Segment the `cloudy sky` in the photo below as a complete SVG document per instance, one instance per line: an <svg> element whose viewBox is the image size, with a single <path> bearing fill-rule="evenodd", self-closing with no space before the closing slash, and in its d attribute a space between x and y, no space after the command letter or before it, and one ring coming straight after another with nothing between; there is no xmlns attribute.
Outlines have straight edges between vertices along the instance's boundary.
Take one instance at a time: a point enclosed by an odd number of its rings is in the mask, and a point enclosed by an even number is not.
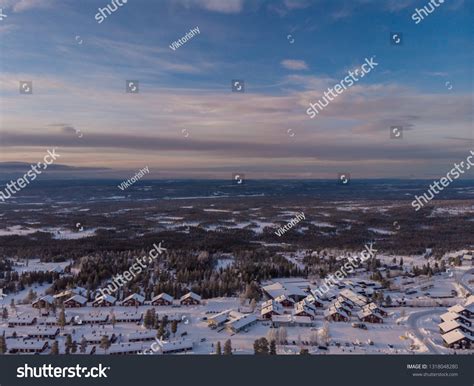
<svg viewBox="0 0 474 386"><path fill-rule="evenodd" d="M439 177L447 172L453 163L465 159L473 145L472 52L472 1L448 0L417 25L411 17L417 7L422 8L428 1L404 0L173 0L130 0L99 24L95 18L99 7L104 8L112 0L0 0L0 6L8 17L0 22L0 162L39 162L49 148L58 147L62 164L79 169L91 167L91 177L104 168L118 171L140 169L148 165L153 178L230 178L233 173L244 173L247 178L336 178L338 173L351 173L353 178ZM313 120L306 113L309 103L317 101L328 87L332 87L367 59L374 56L379 65L370 73L334 100ZM168 47L196 26L201 32L174 51ZM245 80L245 93L231 93L231 79ZM33 95L19 94L19 81L33 81ZM125 80L139 80L139 94L125 93ZM403 139L390 139L390 126L403 126ZM403 43L399 46L390 44L390 32L402 32Z"/></svg>

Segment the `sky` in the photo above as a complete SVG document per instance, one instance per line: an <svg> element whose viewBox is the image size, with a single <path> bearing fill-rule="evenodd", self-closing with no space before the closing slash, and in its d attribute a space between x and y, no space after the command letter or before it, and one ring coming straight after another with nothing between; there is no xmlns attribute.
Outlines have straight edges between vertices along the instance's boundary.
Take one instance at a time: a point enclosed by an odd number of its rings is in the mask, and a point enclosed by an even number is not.
<svg viewBox="0 0 474 386"><path fill-rule="evenodd" d="M98 178L104 170L119 177L148 166L151 178L230 178L238 172L248 179L335 178L341 173L348 173L354 178L440 178L473 149L473 1L447 0L417 24L412 18L414 11L427 5L428 1L404 0L129 0L99 24L96 14L113 0L0 0L0 7L7 17L0 21L0 167L15 162L38 163L50 148L58 148L59 163ZM325 92L370 58L379 64L342 93L313 119L306 113L310 103L318 101ZM199 33L174 50L168 47L197 26ZM32 95L19 94L19 81L32 81ZM139 93L126 93L126 80L139 80ZM234 79L245 81L245 93L232 92L231 84ZM391 126L402 127L402 139L390 138ZM394 44L390 38L393 33L401 34L401 45Z"/></svg>

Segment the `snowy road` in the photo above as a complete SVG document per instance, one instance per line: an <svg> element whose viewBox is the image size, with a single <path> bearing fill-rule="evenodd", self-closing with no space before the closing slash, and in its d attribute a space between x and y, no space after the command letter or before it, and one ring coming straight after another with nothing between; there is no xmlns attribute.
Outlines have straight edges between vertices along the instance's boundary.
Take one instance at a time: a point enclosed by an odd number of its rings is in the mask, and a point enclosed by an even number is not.
<svg viewBox="0 0 474 386"><path fill-rule="evenodd" d="M408 316L407 323L411 328L413 333L419 340L423 342L428 349L430 353L435 354L444 354L439 350L437 349L435 345L433 345L430 339L424 334L423 334L418 325L419 319L432 315L440 315L446 311L446 309L433 308L431 309L413 313Z"/></svg>

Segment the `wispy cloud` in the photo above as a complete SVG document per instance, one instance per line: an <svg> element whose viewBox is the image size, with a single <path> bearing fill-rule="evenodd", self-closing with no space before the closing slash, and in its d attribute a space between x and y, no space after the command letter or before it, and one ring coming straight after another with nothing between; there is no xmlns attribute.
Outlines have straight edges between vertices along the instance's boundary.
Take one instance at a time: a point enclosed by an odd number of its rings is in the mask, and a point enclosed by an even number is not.
<svg viewBox="0 0 474 386"><path fill-rule="evenodd" d="M281 65L285 68L291 70L307 70L308 68L308 66L304 60L297 60L288 59L281 61Z"/></svg>
<svg viewBox="0 0 474 386"><path fill-rule="evenodd" d="M186 7L196 7L204 9L210 11L228 14L240 13L242 11L244 4L244 0L178 0L175 2L180 3Z"/></svg>
<svg viewBox="0 0 474 386"><path fill-rule="evenodd" d="M41 8L49 8L53 6L56 0L0 0L0 7L11 9L15 12L21 12L28 11Z"/></svg>

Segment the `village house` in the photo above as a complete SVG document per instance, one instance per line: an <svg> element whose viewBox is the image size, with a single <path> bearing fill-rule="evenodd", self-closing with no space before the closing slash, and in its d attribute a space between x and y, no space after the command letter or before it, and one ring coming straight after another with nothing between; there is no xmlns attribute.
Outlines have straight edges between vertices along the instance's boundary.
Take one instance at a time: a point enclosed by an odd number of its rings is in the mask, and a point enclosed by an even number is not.
<svg viewBox="0 0 474 386"><path fill-rule="evenodd" d="M356 313L360 321L371 323L383 323L383 319L382 316L369 309L364 309Z"/></svg>
<svg viewBox="0 0 474 386"><path fill-rule="evenodd" d="M189 305L197 305L201 304L201 296L198 295L193 292L190 292L180 298L180 304L188 306Z"/></svg>
<svg viewBox="0 0 474 386"><path fill-rule="evenodd" d="M336 307L332 306L325 310L324 315L325 319L329 321L333 321L337 322L342 321L346 322L349 321L349 316L342 310L336 308Z"/></svg>
<svg viewBox="0 0 474 386"><path fill-rule="evenodd" d="M294 306L295 302L293 299L288 297L284 294L278 296L274 299L275 301L276 302L282 305L282 307L288 308L292 308Z"/></svg>
<svg viewBox="0 0 474 386"><path fill-rule="evenodd" d="M44 340L20 339L8 339L7 347L9 352L13 354L18 353L32 353L37 354L44 352L48 347L48 342Z"/></svg>
<svg viewBox="0 0 474 386"><path fill-rule="evenodd" d="M318 298L316 298L312 293L305 298L303 299L306 303L311 305L317 308L322 308L324 307L324 303Z"/></svg>
<svg viewBox="0 0 474 386"><path fill-rule="evenodd" d="M351 301L355 306L362 307L368 303L368 299L364 296L360 294L358 294L353 291L348 289L345 289L340 292L340 296L347 300Z"/></svg>
<svg viewBox="0 0 474 386"><path fill-rule="evenodd" d="M266 319L270 319L274 315L280 315L284 313L283 308L280 304L273 300L268 300L263 303L261 307L261 318Z"/></svg>
<svg viewBox="0 0 474 386"><path fill-rule="evenodd" d="M42 297L32 302L32 307L38 309L45 308L53 306L53 305L55 301L54 297L50 295L47 295Z"/></svg>
<svg viewBox="0 0 474 386"><path fill-rule="evenodd" d="M244 314L230 321L225 323L227 329L232 332L237 333L243 330L245 330L249 327L257 323L257 317L253 314Z"/></svg>
<svg viewBox="0 0 474 386"><path fill-rule="evenodd" d="M73 295L73 296L64 301L64 303L63 303L65 308L76 308L83 307L87 305L87 299L81 295Z"/></svg>
<svg viewBox="0 0 474 386"><path fill-rule="evenodd" d="M440 334L445 334L454 330L458 329L463 332L467 334L474 335L474 330L469 327L454 320L450 320L452 321L447 321L439 324Z"/></svg>
<svg viewBox="0 0 474 386"><path fill-rule="evenodd" d="M37 318L35 316L31 315L21 315L19 316L13 317L8 320L8 325L9 327L22 326L28 326L33 325L37 322Z"/></svg>
<svg viewBox="0 0 474 386"><path fill-rule="evenodd" d="M277 282L262 287L262 290L266 296L270 299L276 300L277 297L284 295L288 298L292 299L296 302L302 300L308 295L309 291L309 286L307 282L287 282L283 283Z"/></svg>
<svg viewBox="0 0 474 386"><path fill-rule="evenodd" d="M336 299L332 304L331 302L331 306L333 306L337 309L339 309L343 311L349 316L353 315L352 314L352 309L349 307L348 307L346 302L342 302Z"/></svg>
<svg viewBox="0 0 474 386"><path fill-rule="evenodd" d="M464 306L458 304L448 308L448 311L451 312L464 316L466 318L470 319L474 318L474 304L472 304Z"/></svg>
<svg viewBox="0 0 474 386"><path fill-rule="evenodd" d="M141 321L143 317L143 313L138 311L129 312L125 311L117 311L115 312L114 313L116 322L121 323L137 323Z"/></svg>
<svg viewBox="0 0 474 386"><path fill-rule="evenodd" d="M193 341L189 339L179 339L181 340L171 341L162 341L160 347L160 351L164 354L168 354L181 352L192 351L194 346Z"/></svg>
<svg viewBox="0 0 474 386"><path fill-rule="evenodd" d="M101 341L104 335L108 338L111 343L115 342L116 338L116 335L112 332L106 330L102 331L99 330L99 331L83 335L88 344L100 344Z"/></svg>
<svg viewBox="0 0 474 386"><path fill-rule="evenodd" d="M445 333L442 337L445 346L449 348L458 349L467 349L471 348L471 347L474 342L474 337L465 333L458 329Z"/></svg>
<svg viewBox="0 0 474 386"><path fill-rule="evenodd" d="M230 318L229 314L231 310L226 310L207 318L207 322L209 327L213 329L223 326Z"/></svg>
<svg viewBox="0 0 474 386"><path fill-rule="evenodd" d="M86 297L87 295L87 290L81 287L76 287L76 288L63 291L58 294L54 295L54 298L60 301L63 300L67 299L75 295L80 295Z"/></svg>
<svg viewBox="0 0 474 386"><path fill-rule="evenodd" d="M463 316L459 314L451 312L447 312L443 314L440 317L443 322L454 320L470 327L472 326L472 321Z"/></svg>
<svg viewBox="0 0 474 386"><path fill-rule="evenodd" d="M95 324L100 325L104 325L108 322L109 318L109 315L104 313L85 313L87 314L76 315L74 318L74 324L78 325L89 324L93 325Z"/></svg>
<svg viewBox="0 0 474 386"><path fill-rule="evenodd" d="M116 304L116 299L114 296L108 295L101 295L94 300L92 304L93 307L110 307Z"/></svg>
<svg viewBox="0 0 474 386"><path fill-rule="evenodd" d="M139 354L143 352L143 350L149 347L149 344L145 344L141 342L125 342L123 343L115 343L111 344L109 348L105 350L99 347L95 350L94 354L124 355L133 354Z"/></svg>
<svg viewBox="0 0 474 386"><path fill-rule="evenodd" d="M152 298L151 303L151 305L156 306L169 306L173 305L174 298L171 296L165 293L162 293Z"/></svg>
<svg viewBox="0 0 474 386"><path fill-rule="evenodd" d="M145 299L142 295L135 293L130 295L123 300L121 304L123 306L133 306L137 307L144 304Z"/></svg>
<svg viewBox="0 0 474 386"><path fill-rule="evenodd" d="M297 303L296 303L294 308L293 315L296 316L304 316L308 317L313 320L314 320L316 316L316 312L314 306L313 306L303 300Z"/></svg>
<svg viewBox="0 0 474 386"><path fill-rule="evenodd" d="M387 317L388 315L387 311L379 306L373 302L370 303L362 307L363 310L369 310L382 316L383 317Z"/></svg>
<svg viewBox="0 0 474 386"><path fill-rule="evenodd" d="M56 327L48 327L40 328L42 327L38 327L33 329L28 330L27 335L28 333L28 338L47 339L54 339L59 335L60 331L60 329Z"/></svg>
<svg viewBox="0 0 474 386"><path fill-rule="evenodd" d="M126 335L127 339L128 342L132 342L147 341L155 340L156 336L156 330L142 330L144 331L139 331L131 332Z"/></svg>

